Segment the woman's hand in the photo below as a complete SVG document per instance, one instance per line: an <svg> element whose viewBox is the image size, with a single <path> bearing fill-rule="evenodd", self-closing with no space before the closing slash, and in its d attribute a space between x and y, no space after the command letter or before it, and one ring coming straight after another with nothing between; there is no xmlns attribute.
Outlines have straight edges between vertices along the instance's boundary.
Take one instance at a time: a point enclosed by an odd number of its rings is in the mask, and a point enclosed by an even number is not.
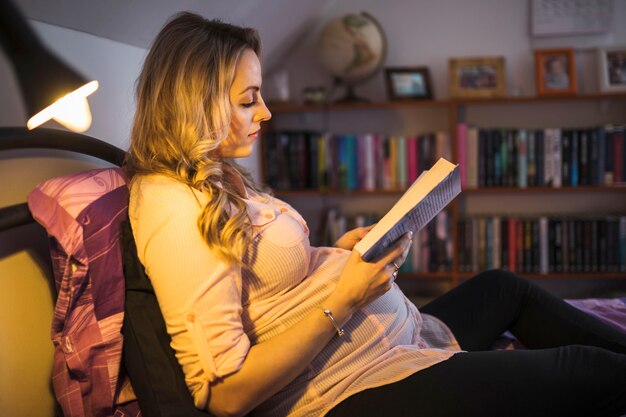
<svg viewBox="0 0 626 417"><path fill-rule="evenodd" d="M344 234L335 242L334 246L343 249L348 250L352 250L357 243L373 228L375 224L364 227L359 227L349 231Z"/></svg>
<svg viewBox="0 0 626 417"><path fill-rule="evenodd" d="M329 297L329 302L341 304L348 310L346 320L356 311L367 305L389 290L395 278L395 272L404 262L408 254L412 240L412 233L410 232L402 237L384 254L377 260L373 262L362 261L361 255L358 251L353 250L342 272L336 289Z"/></svg>

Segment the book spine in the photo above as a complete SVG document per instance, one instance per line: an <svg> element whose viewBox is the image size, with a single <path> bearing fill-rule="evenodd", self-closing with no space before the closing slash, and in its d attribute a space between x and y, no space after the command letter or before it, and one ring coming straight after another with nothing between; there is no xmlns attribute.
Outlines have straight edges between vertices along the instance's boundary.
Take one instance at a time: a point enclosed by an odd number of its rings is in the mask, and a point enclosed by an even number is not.
<svg viewBox="0 0 626 417"><path fill-rule="evenodd" d="M532 187L537 185L536 176L537 176L536 163L536 137L534 131L530 130L527 137L527 182L528 186Z"/></svg>
<svg viewBox="0 0 626 417"><path fill-rule="evenodd" d="M547 274L549 271L549 250L550 252L549 243L549 239L548 218L544 216L539 218L539 226L538 224L539 232L539 272L542 274Z"/></svg>
<svg viewBox="0 0 626 417"><path fill-rule="evenodd" d="M544 129L544 155L543 153L544 161L544 171L543 184L547 186L552 186L553 180L553 168L554 164L553 162L552 141L553 137L551 129Z"/></svg>
<svg viewBox="0 0 626 417"><path fill-rule="evenodd" d="M509 264L508 259L509 252L508 247L509 242L508 235L509 230L508 228L509 218L501 218L500 223L500 263L501 267L507 269Z"/></svg>
<svg viewBox="0 0 626 417"><path fill-rule="evenodd" d="M589 141L589 184L596 186L601 184L600 180L599 169L599 138L597 129L588 129Z"/></svg>
<svg viewBox="0 0 626 417"><path fill-rule="evenodd" d="M561 129L556 128L551 130L553 135L551 143L552 147L552 164L553 162L552 171L552 175L553 187L558 188L562 187L562 170L561 147Z"/></svg>
<svg viewBox="0 0 626 417"><path fill-rule="evenodd" d="M619 272L626 272L626 216L621 216L619 219Z"/></svg>
<svg viewBox="0 0 626 417"><path fill-rule="evenodd" d="M462 122L457 124L457 162L460 168L461 182L462 188L467 188L467 156L466 152L467 148L467 125Z"/></svg>
<svg viewBox="0 0 626 417"><path fill-rule="evenodd" d="M613 183L620 183L625 180L624 175L624 154L625 150L624 139L624 132L622 127L615 126L613 130Z"/></svg>
<svg viewBox="0 0 626 417"><path fill-rule="evenodd" d="M571 175L571 186L579 186L579 149L580 143L579 134L577 130L573 130L571 134L571 161L570 165Z"/></svg>
<svg viewBox="0 0 626 417"><path fill-rule="evenodd" d="M412 136L407 138L407 152L408 174L408 183L411 184L417 179L418 175L418 154L417 141L416 137Z"/></svg>
<svg viewBox="0 0 626 417"><path fill-rule="evenodd" d="M562 221L559 219L553 220L554 251L554 263L553 261L554 268L553 270L557 272L564 272L563 264L564 260L563 255L563 236Z"/></svg>
<svg viewBox="0 0 626 417"><path fill-rule="evenodd" d="M561 226L561 267L563 272L569 272L569 256L568 243L568 239L567 220L562 219L558 222Z"/></svg>
<svg viewBox="0 0 626 417"><path fill-rule="evenodd" d="M606 161L606 133L604 127L597 127L598 147L598 185L605 185Z"/></svg>
<svg viewBox="0 0 626 417"><path fill-rule="evenodd" d="M382 187L384 190L388 190L392 189L391 174L392 169L391 154L391 137L383 137L383 164Z"/></svg>
<svg viewBox="0 0 626 417"><path fill-rule="evenodd" d="M375 180L375 166L376 168L375 159L375 151L374 134L366 134L362 137L364 153L363 151L364 167L364 189L369 191L373 191L376 187Z"/></svg>
<svg viewBox="0 0 626 417"><path fill-rule="evenodd" d="M518 164L519 161L518 156L518 149L516 140L519 131L513 130L509 130L507 136L507 156L508 160L507 164L508 182L509 186L513 187L518 185L518 178L519 174L518 172L520 168ZM525 173L527 169L525 161L524 171Z"/></svg>
<svg viewBox="0 0 626 417"><path fill-rule="evenodd" d="M318 170L319 166L318 162L319 156L318 137L319 135L317 133L311 132L308 137L309 157L307 162L308 166L308 188L315 189L319 189L319 179Z"/></svg>
<svg viewBox="0 0 626 417"><path fill-rule="evenodd" d="M528 184L528 173L527 166L528 168L527 155L527 133L525 129L520 129L517 133L517 166L518 174L517 183L518 187L523 188L527 188Z"/></svg>
<svg viewBox="0 0 626 417"><path fill-rule="evenodd" d="M493 219L493 253L492 257L493 263L492 267L498 269L502 267L501 260L501 218L496 215Z"/></svg>
<svg viewBox="0 0 626 417"><path fill-rule="evenodd" d="M407 179L408 177L407 162L406 139L403 135L396 138L397 142L397 188L404 191L407 187Z"/></svg>
<svg viewBox="0 0 626 417"><path fill-rule="evenodd" d="M478 129L474 127L469 127L467 131L467 187L474 188L478 187L478 166L479 162L478 160L479 156L478 151Z"/></svg>
<svg viewBox="0 0 626 417"><path fill-rule="evenodd" d="M546 185L544 181L544 164L545 166L544 157L544 147L545 147L543 130L536 130L535 133L535 153L536 177L535 186L542 186Z"/></svg>
<svg viewBox="0 0 626 417"><path fill-rule="evenodd" d="M517 252L516 248L517 244L517 220L514 218L509 218L507 226L508 228L508 269L513 272L517 272Z"/></svg>
<svg viewBox="0 0 626 417"><path fill-rule="evenodd" d="M579 149L579 181L580 185L589 185L589 177L588 144L588 136L586 130L580 130L579 133L580 140Z"/></svg>
<svg viewBox="0 0 626 417"><path fill-rule="evenodd" d="M562 138L562 172L561 177L563 186L572 186L571 175L571 130L563 130L561 140Z"/></svg>

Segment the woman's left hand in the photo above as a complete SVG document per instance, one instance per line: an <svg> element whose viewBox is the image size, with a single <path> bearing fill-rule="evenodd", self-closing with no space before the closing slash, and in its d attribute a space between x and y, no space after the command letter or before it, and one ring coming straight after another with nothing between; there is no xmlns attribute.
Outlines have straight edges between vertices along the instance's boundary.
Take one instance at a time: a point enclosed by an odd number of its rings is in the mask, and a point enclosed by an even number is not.
<svg viewBox="0 0 626 417"><path fill-rule="evenodd" d="M347 232L343 235L335 242L334 246L343 249L348 250L352 250L357 243L373 228L375 224L363 227L356 228Z"/></svg>

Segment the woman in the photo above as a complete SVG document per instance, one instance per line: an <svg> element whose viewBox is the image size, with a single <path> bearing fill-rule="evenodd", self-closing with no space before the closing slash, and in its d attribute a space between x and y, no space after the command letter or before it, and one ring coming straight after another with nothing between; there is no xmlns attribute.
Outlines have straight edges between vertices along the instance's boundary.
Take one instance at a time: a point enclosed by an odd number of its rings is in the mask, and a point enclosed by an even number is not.
<svg viewBox="0 0 626 417"><path fill-rule="evenodd" d="M342 237L335 248L310 248L306 223L289 205L263 192L231 159L250 156L262 122L272 117L261 97L260 45L256 32L184 13L171 20L158 35L146 59L137 87L137 108L126 167L132 179L129 213L139 255L153 284L177 357L196 405L217 415L242 415L254 411L255 415L331 416L492 415L511 410L510 415L572 415L593 410L593 415L617 415L626 410L626 336L570 307L558 299L505 272L484 273L418 311L393 282L410 246L411 235L404 236L376 262L363 262L353 247L369 229L355 229ZM530 347L553 348L534 351L482 352L507 328ZM556 347L571 344L584 344L599 347Z"/></svg>

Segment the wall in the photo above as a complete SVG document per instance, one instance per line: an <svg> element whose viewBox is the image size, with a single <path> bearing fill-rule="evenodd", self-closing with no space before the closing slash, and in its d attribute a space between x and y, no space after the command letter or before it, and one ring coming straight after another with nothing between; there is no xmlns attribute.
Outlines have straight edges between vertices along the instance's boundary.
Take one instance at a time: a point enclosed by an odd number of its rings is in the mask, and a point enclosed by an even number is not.
<svg viewBox="0 0 626 417"><path fill-rule="evenodd" d="M0 238L0 323L4 335L0 350L0 416L55 416L55 402L52 394L51 379L53 346L50 340L50 326L54 301L53 281L48 272L49 264L45 234L38 226L28 225L3 233ZM85 133L123 148L127 146L129 129L134 108L133 85L145 53L143 49L38 22L31 22L35 29L52 50L87 77L100 80L100 89L89 98L93 119L93 126ZM79 158L67 153L38 150L34 151L7 151L0 153L0 207L24 202L29 191L38 183L47 178L101 166L101 162L91 158ZM26 118L12 69L5 56L0 54L0 126L24 126ZM45 127L62 128L53 122L48 122Z"/></svg>
<svg viewBox="0 0 626 417"><path fill-rule="evenodd" d="M626 0L614 0L613 22L609 22L613 29L609 34L564 37L532 38L529 34L530 1L512 0L483 0L479 1L449 0L395 0L391 2L381 2L374 0L346 0L335 4L326 13L317 26L286 61L284 66L290 77L290 88L293 98L298 100L303 87L318 85L330 87L331 77L317 60L316 44L320 31L332 17L364 11L374 16L382 26L388 40L388 50L386 66L429 66L432 75L434 92L437 98L448 97L448 58L453 57L484 56L504 56L506 60L506 75L509 94L516 91L526 95L535 94L533 49L551 47L576 47L579 90L584 93L596 91L596 62L593 48L614 45L626 45L626 27L617 17L626 16ZM383 72L357 88L357 92L372 100L385 100Z"/></svg>

